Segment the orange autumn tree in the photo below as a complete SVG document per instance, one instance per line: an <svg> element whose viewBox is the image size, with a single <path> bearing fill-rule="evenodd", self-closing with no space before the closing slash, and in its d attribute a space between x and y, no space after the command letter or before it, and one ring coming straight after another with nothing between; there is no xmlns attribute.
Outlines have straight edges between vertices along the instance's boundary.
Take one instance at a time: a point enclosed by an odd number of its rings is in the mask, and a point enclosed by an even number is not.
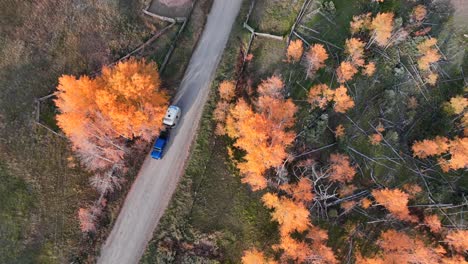
<svg viewBox="0 0 468 264"><path fill-rule="evenodd" d="M335 129L334 133L336 138L342 138L345 134L345 129L343 125L341 124L339 124Z"/></svg>
<svg viewBox="0 0 468 264"><path fill-rule="evenodd" d="M364 56L364 51L365 43L360 40L361 39L355 38L350 38L345 41L345 53L350 56L350 60L354 65L362 67L365 63L363 58Z"/></svg>
<svg viewBox="0 0 468 264"><path fill-rule="evenodd" d="M380 121L378 125L375 129L376 131L376 133L371 134L369 137L370 143L373 145L379 145L380 143L383 139L382 132L386 131L382 123Z"/></svg>
<svg viewBox="0 0 468 264"><path fill-rule="evenodd" d="M234 98L235 94L235 83L232 81L223 81L219 86L218 90L220 98L225 101L229 102L230 101Z"/></svg>
<svg viewBox="0 0 468 264"><path fill-rule="evenodd" d="M401 220L405 221L416 222L417 218L411 215L409 211L407 206L409 199L409 195L405 193L398 189L390 189L387 188L379 190L373 190L372 193L377 203L385 207L392 215Z"/></svg>
<svg viewBox="0 0 468 264"><path fill-rule="evenodd" d="M273 209L272 218L280 224L280 243L272 247L276 250L282 250L281 262L286 263L291 260L297 263L305 263L309 260L315 259L320 263L338 263L333 252L326 244L328 237L327 233L323 230L311 224L309 218L309 212L303 204L304 200L300 201L294 201L286 197L279 197L273 193L268 193L263 196L262 200L267 208ZM304 239L298 239L291 236L294 232L305 233Z"/></svg>
<svg viewBox="0 0 468 264"><path fill-rule="evenodd" d="M413 8L412 15L412 16L417 22L421 22L426 16L427 15L427 11L424 5L417 5L417 6Z"/></svg>
<svg viewBox="0 0 468 264"><path fill-rule="evenodd" d="M313 86L312 86L309 91L308 97L308 101L312 106L313 108L318 107L322 109L325 109L329 103L330 102L334 99L334 91L326 84L318 84Z"/></svg>
<svg viewBox="0 0 468 264"><path fill-rule="evenodd" d="M437 39L435 38L429 38L421 42L417 47L418 51L421 56L418 61L418 65L419 69L424 70L428 70L430 65L433 63L437 62L440 58L441 57L437 49L433 48L437 43Z"/></svg>
<svg viewBox="0 0 468 264"><path fill-rule="evenodd" d="M433 38L428 38L422 42L417 46L418 52L420 56L418 60L418 68L422 71L422 75L427 83L431 85L435 85L438 78L438 74L431 71L431 66L438 61L441 57L438 51L435 47L437 44L437 39Z"/></svg>
<svg viewBox="0 0 468 264"><path fill-rule="evenodd" d="M383 139L382 135L378 133L374 133L369 136L369 140L372 145L379 145L380 143Z"/></svg>
<svg viewBox="0 0 468 264"><path fill-rule="evenodd" d="M350 164L349 157L346 155L338 153L334 154L331 154L329 164L330 162L330 168L329 166L328 172L330 175L330 180L333 181L341 182L342 183L346 183L352 181L356 173L356 168Z"/></svg>
<svg viewBox="0 0 468 264"><path fill-rule="evenodd" d="M287 155L286 148L293 142L295 133L288 131L294 124L294 115L296 111L296 107L291 99L285 100L283 94L284 85L281 79L276 75L260 83L258 90L259 96L256 102L254 102L255 108L251 107L245 100L241 99L230 109L229 114L226 119L226 134L237 141L233 145L246 151L245 162L240 162L237 165L243 176L242 182L247 183L251 186L253 190L259 190L265 188L267 184L264 174L268 169L280 166Z"/></svg>
<svg viewBox="0 0 468 264"><path fill-rule="evenodd" d="M274 209L272 213L272 219L278 222L280 226L280 234L285 235L289 234L295 231L302 232L308 229L309 223L309 212L306 208L302 203L297 203L290 199L286 197L278 197L277 195L270 193L266 193L262 198L263 202L267 208Z"/></svg>
<svg viewBox="0 0 468 264"><path fill-rule="evenodd" d="M361 73L369 77L374 75L376 69L375 66L375 62L370 62L365 65L364 54L364 49L365 43L357 38L351 38L346 40L345 45L345 52L348 56L347 60L342 62L336 71L338 79L338 82L343 83L343 82L351 80L358 71L358 69L361 69Z"/></svg>
<svg viewBox="0 0 468 264"><path fill-rule="evenodd" d="M347 88L342 85L335 90L334 99L335 102L334 107L335 112L340 113L344 113L355 106L354 100L347 94Z"/></svg>
<svg viewBox="0 0 468 264"><path fill-rule="evenodd" d="M466 136L468 135L468 99L463 97L464 96L458 96L451 98L448 104L449 105L449 109L454 113L452 114L460 115L461 117L460 121L457 126L463 129L463 135Z"/></svg>
<svg viewBox="0 0 468 264"><path fill-rule="evenodd" d="M164 116L168 102L168 97L165 91L161 89L161 83L157 69L157 65L154 62L148 63L144 60L139 60L131 59L125 62L120 62L113 67L104 67L102 70L102 75L98 78L98 82L102 83L101 89L96 91L96 103L103 116L108 117L114 130L123 137L131 139L138 137L142 138L146 141L150 141L155 135L157 135L162 127L161 121Z"/></svg>
<svg viewBox="0 0 468 264"><path fill-rule="evenodd" d="M441 231L442 227L441 221L437 215L429 215L424 217L424 224L429 227L430 231L434 233L438 233Z"/></svg>
<svg viewBox="0 0 468 264"><path fill-rule="evenodd" d="M132 59L125 62L121 62L112 68L104 67L102 75L94 79L84 76L78 78L66 75L59 78L59 84L57 88L55 104L60 112L57 116L57 124L70 140L77 155L85 166L91 170L106 169L120 164L125 153L125 147L124 140L138 138L148 141L157 134L162 126L161 122L168 102L168 98L165 92L160 87L160 81L156 64Z"/></svg>
<svg viewBox="0 0 468 264"><path fill-rule="evenodd" d="M339 263L332 249L326 245L328 238L327 232L313 225L309 225L309 228L304 233L304 239L296 239L289 235L280 237L280 243L273 246L273 250L282 251L281 259L281 263L299 263L315 263L332 264Z"/></svg>
<svg viewBox="0 0 468 264"><path fill-rule="evenodd" d="M301 178L298 183L294 184L284 184L280 186L280 189L284 191L293 198L294 201L299 202L307 203L312 201L314 197L314 195L312 191L312 184L310 180L306 178Z"/></svg>
<svg viewBox="0 0 468 264"><path fill-rule="evenodd" d="M330 89L327 84L319 84L311 87L310 91L309 89L308 102L314 107L318 107L324 110L329 103L329 102L333 101L335 102L334 106L334 110L339 113L345 113L350 109L354 107L354 102L352 98L348 95L346 87L341 86L335 90Z"/></svg>
<svg viewBox="0 0 468 264"><path fill-rule="evenodd" d="M394 14L392 13L378 13L372 20L370 27L370 28L373 32L373 35L372 40L376 42L378 45L383 47L386 46L392 34L394 18Z"/></svg>
<svg viewBox="0 0 468 264"><path fill-rule="evenodd" d="M453 230L446 236L445 240L449 245L452 248L457 252L461 254L467 253L468 249L468 230Z"/></svg>
<svg viewBox="0 0 468 264"><path fill-rule="evenodd" d="M362 73L367 76L372 76L376 69L374 61L367 64L365 64L364 55L364 51L365 43L359 39L353 37L346 40L345 43L345 54L349 55L346 61L341 62L340 66L336 70L338 82L343 83L352 79L360 68Z"/></svg>
<svg viewBox="0 0 468 264"><path fill-rule="evenodd" d="M356 15L358 16L353 16L353 20L350 23L350 30L352 34L354 34L360 32L360 31L369 29L371 26L372 19L371 17L371 13L365 13L367 14Z"/></svg>
<svg viewBox="0 0 468 264"><path fill-rule="evenodd" d="M462 96L455 96L457 97L452 97L450 100L450 106L453 110L455 114L462 114L468 106L468 99Z"/></svg>
<svg viewBox="0 0 468 264"><path fill-rule="evenodd" d="M372 264L379 263L383 264L388 263L441 263L441 258L440 249L427 246L425 244L420 238L411 238L405 233L393 230L389 230L382 233L377 243L377 245L383 250L378 256L366 258L362 257L359 253L356 256L356 264Z"/></svg>
<svg viewBox="0 0 468 264"><path fill-rule="evenodd" d="M466 168L468 167L468 138L464 137L460 138L456 137L454 140L450 140L445 137L439 137L439 136L432 140L425 139L421 141L417 141L413 144L412 148L414 157L423 158L427 158L433 156L441 156L438 159L438 163L441 167L444 172L448 172L450 170L456 170ZM446 153L450 154L450 156L447 160L446 157L441 157Z"/></svg>
<svg viewBox="0 0 468 264"><path fill-rule="evenodd" d="M355 34L359 32L370 30L371 32L371 37L370 44L376 42L378 46L384 47L387 45L389 40L392 35L394 20L394 13L379 13L373 18L371 18L371 13L367 13L356 16L353 16L353 19L350 23L351 34Z"/></svg>
<svg viewBox="0 0 468 264"><path fill-rule="evenodd" d="M304 51L303 48L303 44L302 40L298 39L298 40L291 41L287 49L287 62L295 62L300 61Z"/></svg>
<svg viewBox="0 0 468 264"><path fill-rule="evenodd" d="M375 73L376 69L375 62L370 62L364 66L363 74L370 77L371 76Z"/></svg>
<svg viewBox="0 0 468 264"><path fill-rule="evenodd" d="M343 83L347 81L351 80L358 71L358 70L351 62L347 61L343 61L337 69L336 71L337 75L337 78L339 83Z"/></svg>
<svg viewBox="0 0 468 264"><path fill-rule="evenodd" d="M313 76L316 72L318 70L326 66L324 62L328 59L329 56L323 44L315 44L311 46L306 54L307 68L307 77L309 77Z"/></svg>
<svg viewBox="0 0 468 264"><path fill-rule="evenodd" d="M442 137L438 136L433 140L430 140L426 139L421 141L417 141L413 144L412 149L415 157L424 158L431 157L429 156L439 155L448 151L449 147L449 141L446 137Z"/></svg>

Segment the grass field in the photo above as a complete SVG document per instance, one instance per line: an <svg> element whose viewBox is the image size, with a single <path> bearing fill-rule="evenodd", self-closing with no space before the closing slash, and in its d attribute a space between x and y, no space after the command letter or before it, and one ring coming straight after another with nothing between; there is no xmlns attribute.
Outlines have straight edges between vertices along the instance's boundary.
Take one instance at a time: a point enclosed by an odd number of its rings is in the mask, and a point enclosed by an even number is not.
<svg viewBox="0 0 468 264"><path fill-rule="evenodd" d="M254 27L257 31L264 32L272 34L280 35L284 35L288 34L291 28L304 1L305 0L293 0L289 1L273 0L257 0L255 3L255 8L250 19L249 24Z"/></svg>
<svg viewBox="0 0 468 264"><path fill-rule="evenodd" d="M37 208L34 198L35 193L29 189L27 183L22 179L8 174L8 168L5 167L5 164L0 164L0 179L2 183L0 186L0 197L2 201L0 205L0 224L2 232L2 237L0 241L0 263L11 263L17 260L24 261L30 259L30 256L35 254L34 245L24 245L20 240L27 237L34 227L29 224L33 219L34 210Z"/></svg>
<svg viewBox="0 0 468 264"><path fill-rule="evenodd" d="M168 25L142 16L141 10L144 6L143 2L113 1L101 1L83 4L67 1L44 1L31 3L22 1L10 0L0 2L0 16L7 18L0 28L0 52L3 58L0 64L0 178L0 186L2 201L0 224L1 263L41 263L92 262L93 256L98 253L102 242L117 215L124 197L141 162L141 156L131 160L126 183L121 191L108 197L108 212L101 222L101 232L95 237L81 234L77 217L77 210L95 200L97 195L89 186L89 174L83 171L73 156L67 141L33 124L34 99L46 95L55 90L58 77L63 74L93 74L103 65L111 63L134 49L148 39L154 32ZM176 62L178 69L187 63L200 31L206 8L202 3L196 11L197 18L190 23L191 37L182 37L178 44L185 50L175 52L174 61L170 61L169 67ZM176 25L165 35L144 50L141 55L158 54L148 58L160 63L178 27ZM56 130L55 108L50 100L41 105L41 122ZM165 81L164 86L171 90L176 87L174 80L181 78L181 73L168 70L164 75ZM140 156L147 153L139 151Z"/></svg>

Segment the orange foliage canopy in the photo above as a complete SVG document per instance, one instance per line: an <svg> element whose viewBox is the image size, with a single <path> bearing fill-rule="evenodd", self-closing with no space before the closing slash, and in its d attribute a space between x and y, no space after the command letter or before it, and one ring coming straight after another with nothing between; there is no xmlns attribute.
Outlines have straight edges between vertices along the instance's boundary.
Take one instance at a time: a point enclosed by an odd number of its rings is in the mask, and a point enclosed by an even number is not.
<svg viewBox="0 0 468 264"><path fill-rule="evenodd" d="M409 211L407 206L409 198L409 195L405 193L398 189L390 189L387 188L379 190L373 190L372 194L377 202L378 203L386 208L393 215L397 218L404 221L416 222L417 221L416 217L412 216Z"/></svg>
<svg viewBox="0 0 468 264"><path fill-rule="evenodd" d="M302 56L304 51L303 47L303 43L302 40L298 39L298 40L291 41L287 49L287 61L290 62L296 62L300 60Z"/></svg>
<svg viewBox="0 0 468 264"><path fill-rule="evenodd" d="M457 96L450 99L450 105L452 109L453 109L455 114L461 114L468 106L468 99L463 97L464 96Z"/></svg>
<svg viewBox="0 0 468 264"><path fill-rule="evenodd" d="M424 224L428 226L432 233L438 233L441 231L442 227L439 217L436 215L428 215L430 216L425 216L424 220Z"/></svg>
<svg viewBox="0 0 468 264"><path fill-rule="evenodd" d="M314 86L309 90L308 101L313 107L319 107L325 109L328 103L332 101L335 102L334 106L334 110L339 113L344 113L348 110L354 107L354 102L352 98L347 94L347 90L345 86L341 86L335 90L331 90L326 84L319 84Z"/></svg>
<svg viewBox="0 0 468 264"><path fill-rule="evenodd" d="M378 242L378 244L383 251L380 257L368 258L364 258L358 254L355 262L359 264L386 263L440 263L441 257L437 248L427 247L422 240L415 238L410 238L407 234L393 230L389 230L382 233Z"/></svg>
<svg viewBox="0 0 468 264"><path fill-rule="evenodd" d="M441 137L437 136L434 140L430 140L426 139L421 141L417 141L413 144L412 149L415 157L424 158L426 158L430 156L439 155L448 151L449 147L449 142L447 138L445 137Z"/></svg>
<svg viewBox="0 0 468 264"><path fill-rule="evenodd" d="M360 40L361 39L355 38L351 38L346 40L345 45L345 53L346 53L350 56L352 64L356 65L357 66L363 66L364 64L364 58L363 60L364 53L364 49L365 43Z"/></svg>
<svg viewBox="0 0 468 264"><path fill-rule="evenodd" d="M452 231L446 236L445 240L453 249L462 254L467 252L468 250L468 230L455 230L457 231Z"/></svg>
<svg viewBox="0 0 468 264"><path fill-rule="evenodd" d="M418 61L418 66L420 70L429 70L430 65L433 63L437 62L441 57L437 49L433 48L437 43L437 39L435 38L429 38L424 41L417 46L418 50L418 51L421 56Z"/></svg>
<svg viewBox="0 0 468 264"><path fill-rule="evenodd" d="M225 135L226 133L225 124L228 112L230 108L230 102L234 98L235 94L235 83L231 81L224 81L219 84L218 91L220 97L220 101L218 102L216 107L213 113L213 119L217 121L217 125L215 131L215 135Z"/></svg>
<svg viewBox="0 0 468 264"><path fill-rule="evenodd" d="M382 135L378 133L374 133L369 136L370 143L373 145L379 145L380 143L383 139Z"/></svg>
<svg viewBox="0 0 468 264"><path fill-rule="evenodd" d="M334 133L336 138L340 138L344 136L345 134L345 129L343 125L341 124L339 124L335 129Z"/></svg>
<svg viewBox="0 0 468 264"><path fill-rule="evenodd" d="M103 68L101 77L97 81L103 85L96 92L96 103L100 111L104 116L109 118L115 131L119 134L127 138L141 137L148 141L160 131L161 127L161 121L165 113L168 102L168 97L165 92L160 89L161 84L157 70L157 65L153 62L147 63L143 60L140 61L132 59L125 62L120 62L112 68L108 67Z"/></svg>
<svg viewBox="0 0 468 264"><path fill-rule="evenodd" d="M418 6L414 7L412 14L415 20L419 22L423 20L426 16L427 15L427 11L424 5L416 5Z"/></svg>
<svg viewBox="0 0 468 264"><path fill-rule="evenodd" d="M335 101L334 110L339 113L344 113L348 111L349 109L353 108L355 104L353 100L347 93L347 88L342 85L340 87L335 90L334 101Z"/></svg>
<svg viewBox="0 0 468 264"><path fill-rule="evenodd" d="M84 165L92 170L105 168L121 162L125 150L122 142L122 138L132 139L138 137L148 141L158 134L162 125L162 121L168 102L168 96L160 87L160 81L156 63L148 63L131 59L125 62L120 62L114 68L104 67L101 75L95 79L84 76L77 79L73 76L65 75L59 78L55 103L61 113L56 116L58 125L69 139Z"/></svg>
<svg viewBox="0 0 468 264"><path fill-rule="evenodd" d="M371 23L370 27L373 31L375 41L376 41L379 46L383 46L387 45L388 41L391 36L393 28L393 22L394 14L392 13L378 13L374 18Z"/></svg>
<svg viewBox="0 0 468 264"><path fill-rule="evenodd" d="M407 183L403 185L402 188L409 196L410 199L414 198L417 194L421 193L422 189L418 184L415 184Z"/></svg>
<svg viewBox="0 0 468 264"><path fill-rule="evenodd" d="M310 180L306 178L301 178L297 184L284 184L279 188L284 191L288 194L297 202L309 202L313 200L314 196L312 192L312 184Z"/></svg>
<svg viewBox="0 0 468 264"><path fill-rule="evenodd" d="M226 119L226 133L232 138L236 139L235 146L239 148L244 149L247 153L244 158L246 161L238 164L237 166L243 175L242 181L251 185L253 190L259 190L265 188L267 182L263 175L268 168L280 166L287 155L286 149L293 141L295 136L293 132L286 131L294 125L294 115L296 111L296 107L291 99L284 100L282 95L283 89L283 84L280 78L274 76L264 81L258 86L259 97L256 103L256 112L242 99L238 101L236 105L230 109L229 115Z"/></svg>
<svg viewBox="0 0 468 264"><path fill-rule="evenodd" d="M366 209L370 207L372 204L371 200L367 198L365 198L361 200L361 204L362 208Z"/></svg>
<svg viewBox="0 0 468 264"><path fill-rule="evenodd" d="M271 193L267 193L261 198L266 207L273 209L272 215L272 219L278 222L280 226L280 230L281 236L286 236L295 231L302 232L308 229L309 223L309 212L306 208L302 203L297 203L290 199L285 197L279 197L276 195Z"/></svg>
<svg viewBox="0 0 468 264"><path fill-rule="evenodd" d="M319 84L312 86L309 91L308 100L308 101L312 106L313 107L318 107L322 109L325 109L329 102L333 100L335 94L333 90L331 90L329 86L325 84Z"/></svg>
<svg viewBox="0 0 468 264"><path fill-rule="evenodd" d="M330 162L330 166L328 170L330 174L330 179L333 181L337 181L342 183L351 182L354 177L356 173L356 169L355 167L350 165L349 157L346 155L337 153L335 154L331 154L329 164Z"/></svg>
<svg viewBox="0 0 468 264"><path fill-rule="evenodd" d="M328 238L328 236L325 231L310 224L305 240L300 241L289 236L281 236L279 244L272 247L277 250L283 250L283 254L281 259L281 263L290 263L291 259L295 263L312 263L334 264L338 262L331 248L325 245ZM313 262L308 261L313 260Z"/></svg>
<svg viewBox="0 0 468 264"><path fill-rule="evenodd" d="M242 258L242 263L245 264L276 264L277 262L267 258L264 256L263 252L261 252L255 249L251 249L244 252L244 254Z"/></svg>
<svg viewBox="0 0 468 264"><path fill-rule="evenodd" d="M325 66L325 62L328 58L329 56L326 50L322 44L313 44L309 49L306 55L307 63L308 64L307 69L307 76L309 77L314 75L316 71Z"/></svg>
<svg viewBox="0 0 468 264"><path fill-rule="evenodd" d="M375 63L373 62L369 62L368 64L364 66L364 68L363 72L365 75L370 77L371 76L375 73L376 69Z"/></svg>
<svg viewBox="0 0 468 264"><path fill-rule="evenodd" d="M218 88L219 95L221 99L228 102L232 100L235 95L235 83L232 81L222 81Z"/></svg>
<svg viewBox="0 0 468 264"><path fill-rule="evenodd" d="M412 147L414 157L424 158L428 158L426 157L441 155L448 152L450 155L450 159L446 160L442 157L438 159L439 164L443 171L447 171L451 169L455 170L464 168L468 168L468 138L465 137L461 138L456 138L452 140L448 140L447 138L438 136L434 140L430 140L426 139L421 141L416 141Z"/></svg>
<svg viewBox="0 0 468 264"><path fill-rule="evenodd" d="M352 34L354 34L364 29L369 29L371 26L371 13L365 13L367 14L362 14L357 16L353 16L353 21L350 22L350 29Z"/></svg>
<svg viewBox="0 0 468 264"><path fill-rule="evenodd" d="M338 82L343 83L347 81L351 80L358 71L358 70L351 62L347 61L343 61L340 65L336 70L338 81Z"/></svg>

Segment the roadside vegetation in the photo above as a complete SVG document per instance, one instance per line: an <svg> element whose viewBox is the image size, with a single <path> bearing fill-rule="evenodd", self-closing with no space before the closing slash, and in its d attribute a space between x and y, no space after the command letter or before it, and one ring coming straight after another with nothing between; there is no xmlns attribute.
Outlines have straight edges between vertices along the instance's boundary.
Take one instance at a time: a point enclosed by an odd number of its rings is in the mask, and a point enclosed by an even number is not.
<svg viewBox="0 0 468 264"><path fill-rule="evenodd" d="M239 174L231 163L225 150L230 141L223 138L216 137L214 133L216 125L212 115L217 101L214 94L219 83L228 76L234 78L233 64L239 63L240 45L239 38L248 41L248 34L242 29L240 21L244 19L250 3L244 3L239 16L233 27L232 33L212 86L212 94L205 108L197 137L192 150L185 174L182 178L172 199L170 204L153 235L153 239L150 243L140 263L217 263L221 262L232 263L238 263L247 244L254 243L267 243L272 239L271 235L277 224L270 222L268 211L264 208L259 200L261 196L251 192L240 181Z"/></svg>

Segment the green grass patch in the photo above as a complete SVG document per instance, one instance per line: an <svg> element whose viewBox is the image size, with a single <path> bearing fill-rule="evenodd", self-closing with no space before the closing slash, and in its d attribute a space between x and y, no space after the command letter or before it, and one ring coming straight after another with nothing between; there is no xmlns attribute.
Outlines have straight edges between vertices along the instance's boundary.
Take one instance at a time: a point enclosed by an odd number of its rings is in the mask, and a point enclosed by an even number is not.
<svg viewBox="0 0 468 264"><path fill-rule="evenodd" d="M286 45L286 41L282 41L266 38L257 37L253 42L250 53L253 54L253 59L248 65L246 70L250 76L256 80L266 79L272 75L272 73L282 74L281 70L279 69L284 62L285 58Z"/></svg>
<svg viewBox="0 0 468 264"><path fill-rule="evenodd" d="M288 34L303 4L304 0L283 1L279 0L257 0L255 7L250 19L249 23L253 27L258 31L273 34L280 35L284 35Z"/></svg>
<svg viewBox="0 0 468 264"><path fill-rule="evenodd" d="M27 262L35 258L36 252L30 248L32 245L23 243L22 240L27 238L33 227L30 224L33 215L32 212L37 205L34 199L35 195L24 180L8 174L8 170L3 163L0 163L0 200L2 201L0 204L0 263L12 263L21 260Z"/></svg>

